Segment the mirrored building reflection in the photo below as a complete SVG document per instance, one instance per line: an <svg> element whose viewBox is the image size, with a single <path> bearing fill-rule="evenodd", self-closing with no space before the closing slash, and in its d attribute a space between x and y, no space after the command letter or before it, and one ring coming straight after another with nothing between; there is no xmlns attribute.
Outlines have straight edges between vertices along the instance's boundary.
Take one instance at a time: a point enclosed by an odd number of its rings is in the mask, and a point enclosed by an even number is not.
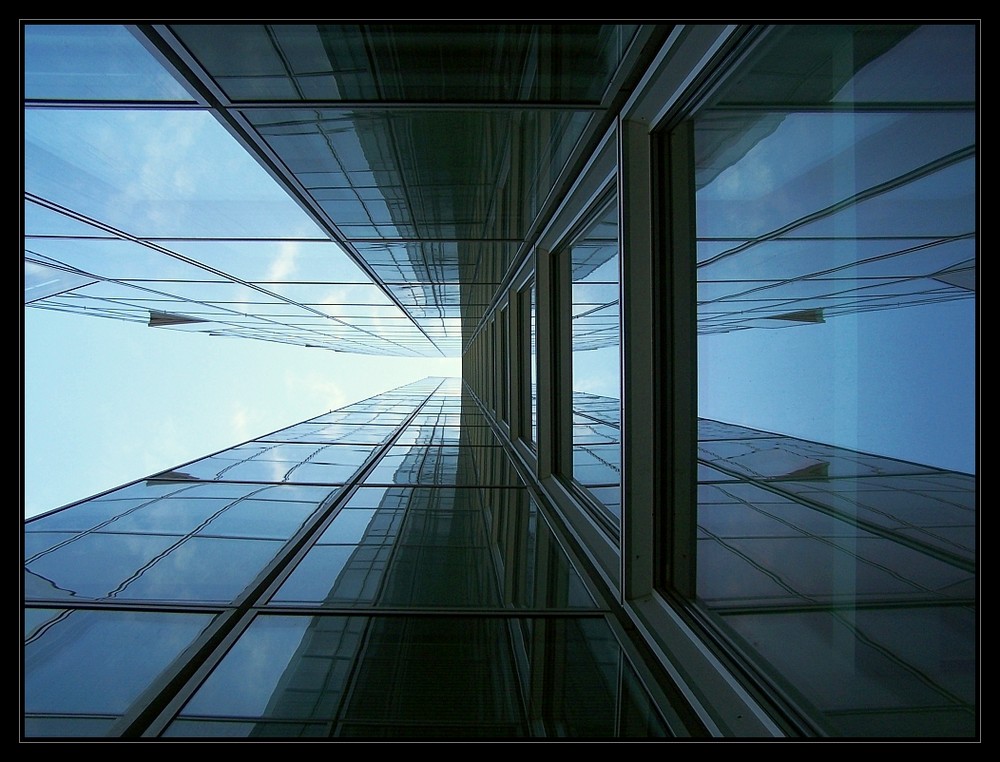
<svg viewBox="0 0 1000 762"><path fill-rule="evenodd" d="M462 379L425 378L24 522L24 737L229 738L977 738L980 730L978 590L978 22L757 24L435 23L23 24L23 307L133 322L146 328L399 357L461 356Z"/></svg>
<svg viewBox="0 0 1000 762"><path fill-rule="evenodd" d="M709 421L702 421L699 446L698 601L739 642L760 652L783 685L801 694L839 736L875 736L890 727L899 735L921 735L931 724L945 735L961 735L971 729L974 716L976 673L976 526L974 477Z"/></svg>

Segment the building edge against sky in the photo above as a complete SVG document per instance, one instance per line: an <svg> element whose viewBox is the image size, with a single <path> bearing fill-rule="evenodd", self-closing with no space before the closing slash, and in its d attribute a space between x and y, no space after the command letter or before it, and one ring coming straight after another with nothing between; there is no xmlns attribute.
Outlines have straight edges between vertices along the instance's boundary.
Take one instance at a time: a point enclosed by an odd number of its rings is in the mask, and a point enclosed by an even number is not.
<svg viewBox="0 0 1000 762"><path fill-rule="evenodd" d="M430 375L460 375L460 358L416 358L404 361L388 356L338 354L273 343L189 336L175 331L159 331L151 336L148 327L118 320L81 320L75 315L45 310L25 310L24 378L29 380L22 403L25 425L23 510L26 519L110 489L137 478L205 455L305 418Z"/></svg>
<svg viewBox="0 0 1000 762"><path fill-rule="evenodd" d="M975 426L977 26L957 24L797 26L393 25L71 26L26 27L25 290L30 307L142 321L151 330L178 330L397 354L462 353L466 387L412 385L345 410L380 416L350 427L316 419L28 523L26 705L33 734L413 735L423 725L437 735L975 736L978 729ZM161 661L99 706L52 686L118 636L128 665L128 639L163 630ZM254 181L214 190L138 145L169 123L175 154L234 135L242 147L226 154L237 180L263 168L285 189L279 195ZM261 648L288 669L252 681L271 690L242 705L219 703ZM242 559L208 591L197 569L232 553ZM431 685L444 697L432 722L408 697ZM387 674L407 677L397 702L370 691ZM474 649L447 636L457 617L478 627ZM457 663L476 681L449 689L434 682ZM108 71L144 71L171 68L170 77L101 77ZM303 210L262 217L288 193ZM592 687L593 708L574 700L571 685ZM115 562L95 571L88 545ZM414 665L436 643L430 675ZM94 34L115 55L92 56Z"/></svg>

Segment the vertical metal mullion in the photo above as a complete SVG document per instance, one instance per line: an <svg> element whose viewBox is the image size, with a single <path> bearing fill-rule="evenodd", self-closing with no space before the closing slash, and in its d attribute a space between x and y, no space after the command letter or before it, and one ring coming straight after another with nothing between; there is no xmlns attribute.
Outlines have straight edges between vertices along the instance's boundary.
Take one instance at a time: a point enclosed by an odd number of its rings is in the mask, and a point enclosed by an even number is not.
<svg viewBox="0 0 1000 762"><path fill-rule="evenodd" d="M520 324L519 331L519 340L521 344L521 350L519 356L521 389L519 402L520 408L519 429L518 433L521 440L527 443L533 442L532 423L532 319L531 308L532 290L534 286L534 274L525 282L518 296L518 311Z"/></svg>
<svg viewBox="0 0 1000 762"><path fill-rule="evenodd" d="M209 626L172 664L165 672L135 699L130 707L112 726L107 736L138 737L158 736L255 617L257 607L281 574L325 529L329 517L347 502L370 472L385 455L426 403L440 388L440 382L396 428L394 434L377 447L346 483L340 487L325 508L318 508L316 514L290 539L279 553L257 576L232 605L220 607L225 609Z"/></svg>
<svg viewBox="0 0 1000 762"><path fill-rule="evenodd" d="M486 401L488 410L491 415L495 415L496 405L495 393L496 379L496 325L495 316L491 315L488 319L488 324L486 330L486 347L485 347L487 363L486 373L487 391Z"/></svg>
<svg viewBox="0 0 1000 762"><path fill-rule="evenodd" d="M556 415L553 432L558 474L571 479L573 471L573 376L572 353L573 349L572 334L572 276L571 257L568 250L555 253L553 261L555 275L554 290L556 298L554 305L555 311L551 316L556 334L554 343L550 349L554 354L555 379L553 389L556 396Z"/></svg>
<svg viewBox="0 0 1000 762"><path fill-rule="evenodd" d="M538 378L538 475L542 480L554 474L571 473L572 461L571 441L572 429L571 299L570 264L568 257L555 255L540 248L536 254L537 311L536 315Z"/></svg>
<svg viewBox="0 0 1000 762"><path fill-rule="evenodd" d="M662 376L666 381L659 419L662 438L660 442L662 471L666 475L663 493L662 521L657 533L662 557L656 561L664 577L659 581L685 597L694 597L696 590L697 452L697 290L693 123L686 120L665 136L660 144L664 169L662 203L665 209L659 229L663 272L659 275L664 287L658 319L664 327L660 348L663 353Z"/></svg>
<svg viewBox="0 0 1000 762"><path fill-rule="evenodd" d="M651 221L653 217L651 193L650 137L648 122L623 120L619 123L619 219L621 262L620 320L622 384L622 514L621 521L622 597L627 600L650 595L654 585L655 541L654 536L655 512L661 503L656 444L659 377L655 371L658 327L655 312L654 256Z"/></svg>
<svg viewBox="0 0 1000 762"><path fill-rule="evenodd" d="M515 286L510 289L508 298L509 322L508 350L510 358L509 362L510 396L509 421L510 440L515 441L523 437L524 427L524 406L523 402L525 382L524 343L524 333L525 325L522 292Z"/></svg>
<svg viewBox="0 0 1000 762"><path fill-rule="evenodd" d="M625 655L621 650L618 656L616 673L615 690L615 711L614 716L615 738L624 738L623 717L624 712L623 708L625 685L624 686L625 676Z"/></svg>
<svg viewBox="0 0 1000 762"><path fill-rule="evenodd" d="M513 387L512 376L511 349L511 314L509 301L505 301L498 311L499 329L499 413L499 419L507 428L510 434L510 412L513 401L512 396Z"/></svg>

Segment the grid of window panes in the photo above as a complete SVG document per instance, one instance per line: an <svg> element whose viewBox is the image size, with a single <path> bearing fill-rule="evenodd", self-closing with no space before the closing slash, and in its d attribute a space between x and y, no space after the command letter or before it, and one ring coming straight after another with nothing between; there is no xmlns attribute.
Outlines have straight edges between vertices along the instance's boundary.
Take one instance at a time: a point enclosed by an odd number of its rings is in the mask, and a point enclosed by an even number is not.
<svg viewBox="0 0 1000 762"><path fill-rule="evenodd" d="M29 24L24 29L25 59L24 167L25 305L35 308L126 320L159 328L257 339L367 354L425 355L438 352L401 309L279 187L207 109L198 107L189 94L124 26L84 24L65 25Z"/></svg>
<svg viewBox="0 0 1000 762"><path fill-rule="evenodd" d="M156 732L166 736L397 736L666 735L667 727L605 619L609 612L591 593L479 408L456 379L425 379L25 523L25 731L28 736L86 736L120 732L141 703L152 699L160 710L172 698L181 706L158 720ZM178 687L170 681L196 652L208 673ZM229 626L229 640L202 654L210 630Z"/></svg>
<svg viewBox="0 0 1000 762"><path fill-rule="evenodd" d="M25 303L36 308L134 321L158 328L259 339L346 352L408 356L458 356L478 324L530 226L551 195L587 126L604 108L603 100L637 26L591 24L394 24L181 24L162 28L159 42L195 59L201 80L181 84L125 26L90 24L29 24L25 26ZM285 186L280 188L219 122L242 123ZM313 217L303 212L285 190L293 186Z"/></svg>

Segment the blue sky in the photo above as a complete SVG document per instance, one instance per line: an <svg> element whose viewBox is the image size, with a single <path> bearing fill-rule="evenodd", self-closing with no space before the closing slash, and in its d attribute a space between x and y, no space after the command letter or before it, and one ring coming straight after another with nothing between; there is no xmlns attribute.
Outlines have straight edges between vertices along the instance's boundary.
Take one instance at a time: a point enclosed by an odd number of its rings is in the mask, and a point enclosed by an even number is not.
<svg viewBox="0 0 1000 762"><path fill-rule="evenodd" d="M969 474L976 471L976 303L972 299L840 316L824 323L771 330L751 330L703 337L699 343L699 411L701 416Z"/></svg>
<svg viewBox="0 0 1000 762"><path fill-rule="evenodd" d="M460 360L361 356L251 340L209 336L146 327L140 324L32 309L24 310L24 508L26 518L200 457L426 376L461 375Z"/></svg>
<svg viewBox="0 0 1000 762"><path fill-rule="evenodd" d="M24 513L28 517L219 450L429 375L461 375L460 361L356 355L255 340L220 337L27 307L23 312ZM250 280L336 281L341 284L319 289L310 296L331 314L363 289L369 306L350 309L376 332L394 308L365 285L367 278L325 235L208 113L197 110L28 109L25 115L24 189L29 192L135 236L207 237L215 242L168 241L173 250L226 271L239 266ZM25 33L25 94L30 97L161 98L185 100L187 96L123 27L83 25L70 27L34 26ZM91 240L33 240L29 247L42 262L46 256L108 278L214 279L179 259L164 256L132 243L99 240L103 232L32 204L26 209L27 232L84 235ZM227 296L231 304L262 299L259 293L233 288ZM194 299L217 284L184 286ZM106 285L100 295L129 293Z"/></svg>

